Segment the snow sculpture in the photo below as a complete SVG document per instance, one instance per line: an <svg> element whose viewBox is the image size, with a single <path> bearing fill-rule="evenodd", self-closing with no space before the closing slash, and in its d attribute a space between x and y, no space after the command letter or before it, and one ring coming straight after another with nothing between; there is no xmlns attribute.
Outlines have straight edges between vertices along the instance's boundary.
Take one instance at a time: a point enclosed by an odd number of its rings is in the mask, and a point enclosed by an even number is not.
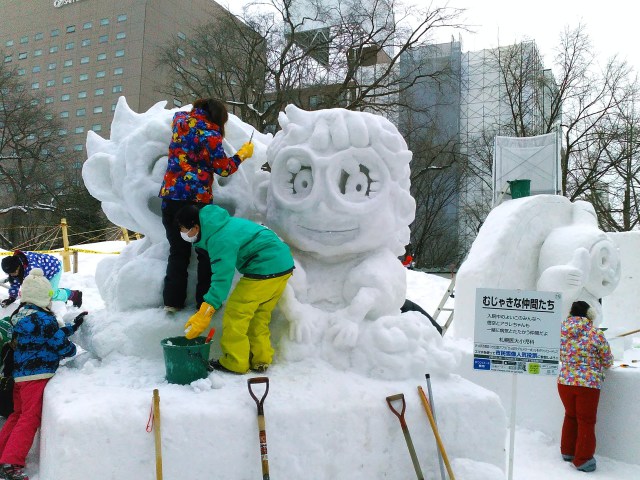
<svg viewBox="0 0 640 480"><path fill-rule="evenodd" d="M367 113L335 109L307 112L290 105L278 117L282 130L276 134L267 152L272 177L260 187L263 198L262 207L267 224L289 244L296 261L296 268L280 304L280 309L289 324L288 338L282 346L286 356L291 359L317 355L342 368L348 367L384 377L424 370L429 350L439 350L433 343L438 334L422 315L399 314L406 292L406 272L398 259L409 240L409 225L415 216L415 203L409 192L409 164L412 155L396 128L385 118Z"/></svg>
<svg viewBox="0 0 640 480"><path fill-rule="evenodd" d="M620 261L617 248L609 236L598 228L595 212L589 203L582 201L572 202L565 197L554 195L536 195L502 203L490 212L457 275L455 301L455 315L452 330L455 336L473 338L475 289L480 287L510 289L556 291L562 292L564 313L568 314L572 301L585 300L601 313L601 307L598 300L612 292L618 284L620 276Z"/></svg>
<svg viewBox="0 0 640 480"><path fill-rule="evenodd" d="M109 140L90 130L87 139L88 158L83 166L82 175L88 191L101 202L103 210L112 223L145 235L144 239L127 246L119 256L100 263L95 280L108 307L117 310L162 306L162 286L168 253L168 245L161 220L158 193L167 163L167 153L171 135L171 121L176 110L165 110L166 102L159 102L144 113L135 113L129 108L124 97L120 97L116 107ZM254 219L256 210L246 194L256 179L268 174L259 169L265 161L266 146L273 136L255 132L253 138L255 146L254 156L243 163L237 173L225 179L215 176L215 202L236 215ZM254 129L231 114L226 126L225 149L229 154L249 138ZM190 105L183 108L190 111Z"/></svg>
<svg viewBox="0 0 640 480"><path fill-rule="evenodd" d="M577 300L585 301L594 307L598 313L595 323L600 324L602 320L602 308L599 300L613 292L620 281L621 265L618 248L609 236L598 228L596 213L591 204L583 201L577 201L574 205L573 219L570 225L554 229L546 238L541 249L539 259L539 277L537 283L537 291L558 291L563 293L563 306L565 313L569 312L572 303Z"/></svg>

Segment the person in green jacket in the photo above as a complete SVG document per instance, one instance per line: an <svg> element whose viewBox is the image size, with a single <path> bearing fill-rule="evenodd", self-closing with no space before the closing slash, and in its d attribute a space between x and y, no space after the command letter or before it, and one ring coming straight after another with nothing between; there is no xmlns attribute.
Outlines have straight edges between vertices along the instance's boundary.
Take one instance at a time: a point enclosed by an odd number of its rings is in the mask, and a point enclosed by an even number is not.
<svg viewBox="0 0 640 480"><path fill-rule="evenodd" d="M198 312L191 316L185 325L185 336L190 339L197 337L207 328L215 311L221 307L230 291L236 268L242 276L228 298L222 321L221 349L223 354L219 359L210 362L210 368L241 374L245 373L250 369L257 372L264 372L272 362L274 350L271 345L269 326L272 312L281 296L294 268L294 262L289 247L273 232L267 228L245 219L230 216L223 208L210 204L201 209L189 204L176 214L176 223L183 239L206 251L210 257L212 274L210 287Z"/></svg>

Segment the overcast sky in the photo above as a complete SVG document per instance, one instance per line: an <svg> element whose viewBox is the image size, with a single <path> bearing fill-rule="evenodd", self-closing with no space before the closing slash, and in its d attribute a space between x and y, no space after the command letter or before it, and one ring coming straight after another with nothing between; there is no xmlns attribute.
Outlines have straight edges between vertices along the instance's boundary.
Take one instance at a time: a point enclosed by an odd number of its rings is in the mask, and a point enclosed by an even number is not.
<svg viewBox="0 0 640 480"><path fill-rule="evenodd" d="M535 40L544 58L545 66L550 68L553 58L553 50L558 44L559 35L567 25L573 27L581 23L585 24L595 50L602 62L612 55L617 54L628 61L636 71L640 73L640 50L638 28L638 22L640 15L640 2L635 0L533 0L526 2L515 0L449 0L448 6L467 10L463 14L464 21L477 33L460 32L464 52L510 44L521 40L530 39ZM239 13L242 5L252 0L217 0L221 5L230 6L232 12ZM448 41L451 37L451 32L442 32L438 41ZM426 4L432 0L405 0L405 3ZM434 0L432 5L443 6L448 2Z"/></svg>

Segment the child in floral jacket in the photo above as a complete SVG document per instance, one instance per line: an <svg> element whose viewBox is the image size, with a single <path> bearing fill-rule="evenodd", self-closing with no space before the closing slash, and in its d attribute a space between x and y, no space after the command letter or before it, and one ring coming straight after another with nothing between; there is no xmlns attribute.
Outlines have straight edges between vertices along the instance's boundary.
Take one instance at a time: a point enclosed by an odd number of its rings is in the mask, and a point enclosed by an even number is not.
<svg viewBox="0 0 640 480"><path fill-rule="evenodd" d="M597 313L588 303L581 301L573 302L568 318L563 323L561 329L561 348L560 352L561 368L558 379L558 391L565 410L561 441L561 453L564 461L571 461L578 470L588 472L596 470L596 461L594 457L596 443L595 428L600 391L604 378L603 370L613 365L613 358L609 345L601 330L592 325Z"/></svg>

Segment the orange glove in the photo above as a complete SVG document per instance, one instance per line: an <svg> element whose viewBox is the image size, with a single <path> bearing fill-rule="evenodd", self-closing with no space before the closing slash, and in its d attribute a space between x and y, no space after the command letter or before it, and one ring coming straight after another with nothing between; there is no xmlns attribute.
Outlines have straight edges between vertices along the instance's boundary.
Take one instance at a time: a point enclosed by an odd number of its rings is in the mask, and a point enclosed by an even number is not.
<svg viewBox="0 0 640 480"><path fill-rule="evenodd" d="M192 339L198 337L208 326L215 311L213 307L207 303L203 302L198 312L191 316L184 326L185 330L185 337L188 339Z"/></svg>
<svg viewBox="0 0 640 480"><path fill-rule="evenodd" d="M253 155L254 148L253 143L249 142L245 142L240 148L237 152L236 155L243 161L249 158Z"/></svg>

